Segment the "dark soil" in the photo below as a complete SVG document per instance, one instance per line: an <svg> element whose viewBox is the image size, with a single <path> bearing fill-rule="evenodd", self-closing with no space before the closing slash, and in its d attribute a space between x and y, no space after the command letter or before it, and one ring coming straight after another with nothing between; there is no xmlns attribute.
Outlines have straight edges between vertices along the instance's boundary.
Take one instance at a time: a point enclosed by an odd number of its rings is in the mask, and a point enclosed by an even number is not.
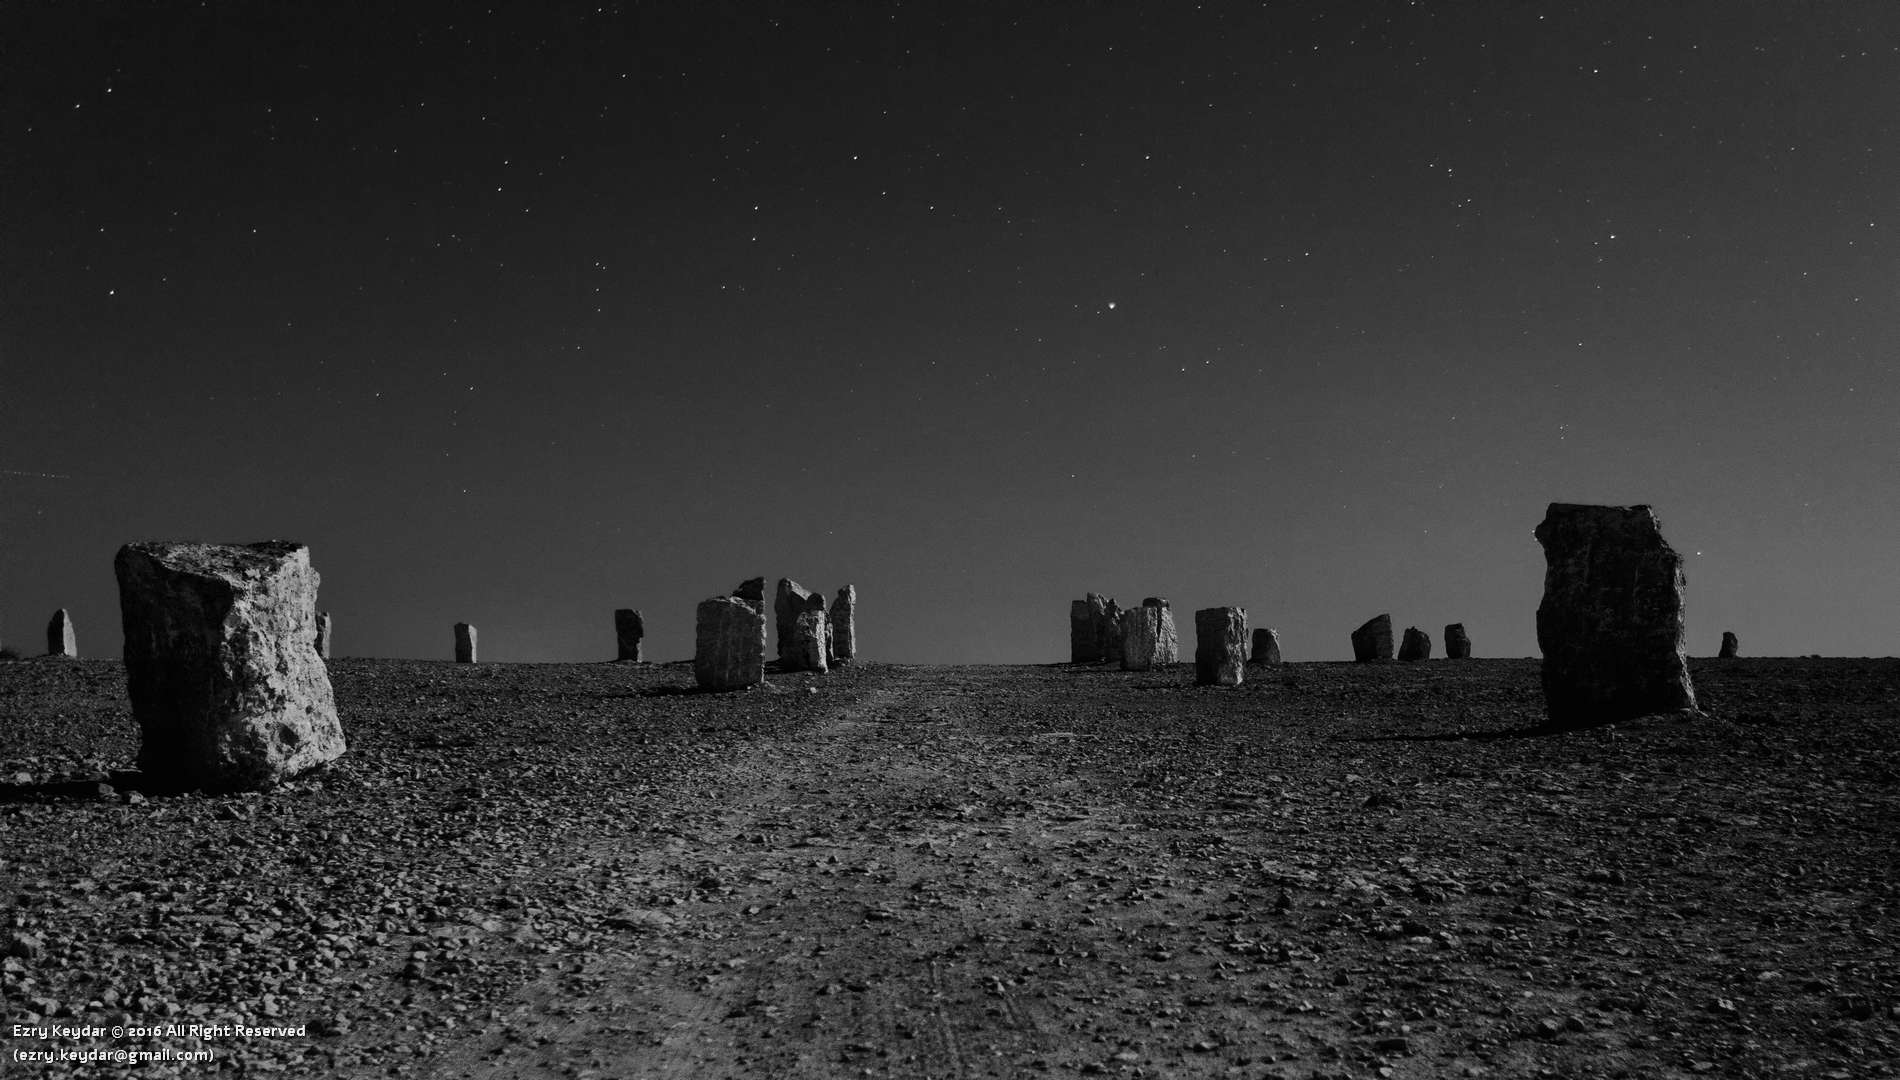
<svg viewBox="0 0 1900 1080"><path fill-rule="evenodd" d="M1239 689L1195 689L1190 666L1139 674L1094 667L857 667L728 696L693 693L689 668L651 665L489 665L337 660L331 669L352 752L330 769L263 796L144 795L127 775L138 740L117 661L0 663L0 902L7 1076L100 1075L97 1063L18 1061L16 1051L211 1049L213 1060L113 1066L113 1075L284 1075L808 1077L1886 1076L1900 1064L1900 660L1744 659L1691 666L1708 719L1657 718L1569 734L1544 734L1535 661L1255 667ZM226 1023L305 1028L304 1035L118 1035L110 1028ZM86 1023L105 1035L42 1037L28 1028Z"/></svg>

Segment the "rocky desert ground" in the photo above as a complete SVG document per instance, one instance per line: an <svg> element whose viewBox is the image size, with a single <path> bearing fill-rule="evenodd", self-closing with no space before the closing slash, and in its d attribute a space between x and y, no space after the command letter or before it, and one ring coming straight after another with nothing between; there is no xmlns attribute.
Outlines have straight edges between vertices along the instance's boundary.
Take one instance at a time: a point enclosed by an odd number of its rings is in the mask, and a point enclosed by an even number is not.
<svg viewBox="0 0 1900 1080"><path fill-rule="evenodd" d="M138 747L118 661L41 659L0 664L0 861L6 1076L823 1077L1876 1077L1900 1071L1900 660L1744 659L1691 664L1706 720L1659 718L1557 735L1533 729L1544 714L1535 660L1253 667L1240 688L1194 688L1191 664L1136 674L1101 666L917 667L862 663L825 675L780 675L746 693L698 694L689 667L622 663L508 665L336 659L330 669L352 751L328 770L261 796L148 795L127 773Z"/></svg>

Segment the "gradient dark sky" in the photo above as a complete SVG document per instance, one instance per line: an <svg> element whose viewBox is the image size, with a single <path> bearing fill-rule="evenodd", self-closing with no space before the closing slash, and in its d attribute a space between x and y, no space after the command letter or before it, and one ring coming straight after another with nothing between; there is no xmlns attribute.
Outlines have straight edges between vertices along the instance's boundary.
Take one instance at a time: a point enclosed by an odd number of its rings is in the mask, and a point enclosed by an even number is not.
<svg viewBox="0 0 1900 1080"><path fill-rule="evenodd" d="M689 657L694 603L756 574L859 589L862 654L902 662L1066 660L1068 602L1088 591L1170 597L1187 634L1193 608L1234 603L1280 632L1288 659L1346 659L1349 630L1380 611L1431 633L1463 620L1480 655L1532 655L1544 560L1530 534L1549 500L1653 504L1688 565L1690 649L1708 655L1731 628L1747 654L1893 655L1900 631L1900 3L1546 3L1525 2L1028 5L1012 16L969 5L651 4L477 14L478 5L6 4L0 67L0 638L37 653L54 607L73 610L84 654L120 651L113 552L128 540L295 538L311 545L342 655L448 657L455 620L477 624L485 660L611 659L613 607L642 608L654 659Z"/></svg>

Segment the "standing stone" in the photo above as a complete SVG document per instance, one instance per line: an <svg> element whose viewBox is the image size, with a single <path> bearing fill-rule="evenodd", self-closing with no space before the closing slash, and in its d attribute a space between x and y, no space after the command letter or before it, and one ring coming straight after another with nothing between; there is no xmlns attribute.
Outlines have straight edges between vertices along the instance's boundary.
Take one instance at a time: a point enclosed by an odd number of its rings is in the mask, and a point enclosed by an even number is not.
<svg viewBox="0 0 1900 1080"><path fill-rule="evenodd" d="M1664 540L1651 506L1639 505L1623 507L1552 503L1533 534L1543 548L1548 565L1543 596L1537 615L1537 636L1543 654L1542 677L1550 723L1559 727L1618 721L1653 713L1696 709L1683 646L1685 578L1681 558Z"/></svg>
<svg viewBox="0 0 1900 1080"><path fill-rule="evenodd" d="M643 619L640 611L633 609L616 609L614 616L617 650L616 661L642 661L642 645L644 633Z"/></svg>
<svg viewBox="0 0 1900 1080"><path fill-rule="evenodd" d="M696 614L696 646L694 668L697 685L703 689L717 691L737 690L763 682L766 626L762 602L757 606L743 596L709 598L699 603Z"/></svg>
<svg viewBox="0 0 1900 1080"><path fill-rule="evenodd" d="M827 648L829 621L825 611L821 608L803 612L797 615L794 621L789 654L781 651L781 669L787 671L809 671L821 673L828 671Z"/></svg>
<svg viewBox="0 0 1900 1080"><path fill-rule="evenodd" d="M1121 654L1121 669L1129 671L1145 671L1157 666L1159 653L1160 608L1144 605L1122 612L1120 619L1123 631Z"/></svg>
<svg viewBox="0 0 1900 1080"><path fill-rule="evenodd" d="M1462 623L1447 624L1443 631L1446 659L1469 659L1471 654L1470 640Z"/></svg>
<svg viewBox="0 0 1900 1080"><path fill-rule="evenodd" d="M1251 647L1249 653L1249 662L1262 665L1274 665L1283 663L1276 631L1269 628L1253 629Z"/></svg>
<svg viewBox="0 0 1900 1080"><path fill-rule="evenodd" d="M1392 625L1389 614L1381 614L1363 625L1351 634L1355 662L1367 662L1389 660L1394 658Z"/></svg>
<svg viewBox="0 0 1900 1080"><path fill-rule="evenodd" d="M114 563L120 594L129 697L141 734L138 768L159 786L220 791L262 789L340 756L347 750L326 668L314 647L315 604L319 581L304 545L285 540L239 546L190 543L136 543L121 548Z"/></svg>
<svg viewBox="0 0 1900 1080"><path fill-rule="evenodd" d="M1074 600L1071 605L1070 626L1071 650L1071 664L1091 663L1101 660L1100 640L1090 602L1086 600Z"/></svg>
<svg viewBox="0 0 1900 1080"><path fill-rule="evenodd" d="M454 625L454 654L455 662L472 664L477 662L477 629L470 624L459 622Z"/></svg>
<svg viewBox="0 0 1900 1080"><path fill-rule="evenodd" d="M1718 654L1718 658L1728 659L1737 658L1739 650L1739 640L1733 632L1725 631L1722 636L1720 648Z"/></svg>
<svg viewBox="0 0 1900 1080"><path fill-rule="evenodd" d="M1195 618L1197 646L1195 655L1197 683L1201 685L1239 685L1243 679L1247 633L1245 609L1230 607L1217 607L1196 611Z"/></svg>
<svg viewBox="0 0 1900 1080"><path fill-rule="evenodd" d="M62 608L55 612L48 624L46 634L48 655L63 657L77 657L76 634L72 620L67 610Z"/></svg>
<svg viewBox="0 0 1900 1080"><path fill-rule="evenodd" d="M1417 662L1429 659L1432 647L1430 637L1416 627L1408 627L1404 632L1397 659L1406 662Z"/></svg>
<svg viewBox="0 0 1900 1080"><path fill-rule="evenodd" d="M318 655L326 661L331 658L331 646L332 620L330 615L326 612L317 612L315 626L315 645Z"/></svg>
<svg viewBox="0 0 1900 1080"><path fill-rule="evenodd" d="M836 661L848 661L855 658L855 586L848 585L839 589L829 611L828 623L832 636L832 655Z"/></svg>
<svg viewBox="0 0 1900 1080"><path fill-rule="evenodd" d="M762 576L746 579L731 595L746 602L762 615L765 611L765 578Z"/></svg>
<svg viewBox="0 0 1900 1080"><path fill-rule="evenodd" d="M806 589L790 579L782 578L778 580L775 601L775 615L777 639L777 656L783 671L807 670L797 665L792 656L797 619L800 615L811 611L824 612L825 604L822 595Z"/></svg>
<svg viewBox="0 0 1900 1080"><path fill-rule="evenodd" d="M1123 609L1112 599L1108 599L1105 603L1101 626L1102 656L1104 661L1119 664L1123 657L1123 637L1121 619Z"/></svg>
<svg viewBox="0 0 1900 1080"><path fill-rule="evenodd" d="M1178 637L1168 600L1164 598L1148 597L1141 602L1144 607L1153 607L1159 610L1159 628L1154 662L1155 666L1164 666L1179 662L1179 650Z"/></svg>

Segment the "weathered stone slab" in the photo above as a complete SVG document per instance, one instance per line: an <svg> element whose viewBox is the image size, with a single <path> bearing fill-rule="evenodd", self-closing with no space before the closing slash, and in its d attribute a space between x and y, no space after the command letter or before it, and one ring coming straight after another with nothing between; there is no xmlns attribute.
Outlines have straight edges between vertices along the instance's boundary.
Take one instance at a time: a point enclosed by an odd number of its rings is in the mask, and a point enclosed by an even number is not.
<svg viewBox="0 0 1900 1080"><path fill-rule="evenodd" d="M799 613L794 622L790 654L781 653L781 669L785 671L810 671L822 673L828 671L828 644L831 639L828 616L822 608Z"/></svg>
<svg viewBox="0 0 1900 1080"><path fill-rule="evenodd" d="M828 613L832 640L831 655L835 661L848 661L855 658L855 607L856 595L854 586L846 585L838 590Z"/></svg>
<svg viewBox="0 0 1900 1080"><path fill-rule="evenodd" d="M1124 611L1120 617L1123 634L1120 665L1124 671L1147 671L1158 665L1160 650L1160 609L1146 605Z"/></svg>
<svg viewBox="0 0 1900 1080"><path fill-rule="evenodd" d="M762 576L746 579L731 595L745 601L762 615L765 613L765 595L766 579Z"/></svg>
<svg viewBox="0 0 1900 1080"><path fill-rule="evenodd" d="M616 609L614 613L616 644L616 661L642 661L642 648L644 633L643 617L640 611L635 609Z"/></svg>
<svg viewBox="0 0 1900 1080"><path fill-rule="evenodd" d="M697 684L703 689L717 691L737 690L763 682L766 627L762 601L757 606L742 596L708 598L700 602L696 611L696 645L694 667Z"/></svg>
<svg viewBox="0 0 1900 1080"><path fill-rule="evenodd" d="M1261 665L1275 665L1283 662L1276 630L1268 628L1252 630L1251 643L1248 659L1250 663Z"/></svg>
<svg viewBox="0 0 1900 1080"><path fill-rule="evenodd" d="M1154 662L1155 666L1164 666L1179 662L1179 647L1178 636L1167 598L1149 597L1142 601L1143 607L1154 607L1159 609L1159 629Z"/></svg>
<svg viewBox="0 0 1900 1080"><path fill-rule="evenodd" d="M1443 631L1446 659L1468 659L1471 655L1471 647L1468 635L1462 623L1447 624Z"/></svg>
<svg viewBox="0 0 1900 1080"><path fill-rule="evenodd" d="M1116 601L1111 598L1106 600L1100 629L1103 661L1119 664L1122 659L1123 651L1121 618L1122 610Z"/></svg>
<svg viewBox="0 0 1900 1080"><path fill-rule="evenodd" d="M459 622L454 625L454 658L456 663L477 663L477 644L478 636L476 628L470 624Z"/></svg>
<svg viewBox="0 0 1900 1080"><path fill-rule="evenodd" d="M1559 727L1623 720L1652 713L1693 710L1696 704L1683 649L1685 580L1681 557L1665 541L1650 506L1604 506L1552 503L1534 533L1547 560L1544 594L1537 613L1538 642L1543 654L1542 677L1550 723Z"/></svg>
<svg viewBox="0 0 1900 1080"><path fill-rule="evenodd" d="M1247 637L1246 615L1244 609L1232 607L1218 607L1198 610L1195 615L1196 647L1195 659L1197 683L1201 685L1239 685L1244 677Z"/></svg>
<svg viewBox="0 0 1900 1080"><path fill-rule="evenodd" d="M223 791L263 789L341 756L347 748L327 671L315 648L315 604L319 581L306 546L284 540L254 544L140 543L122 547L115 558L124 633L124 657L132 710L142 732L138 767L155 786Z"/></svg>
<svg viewBox="0 0 1900 1080"><path fill-rule="evenodd" d="M1355 662L1367 662L1390 660L1394 658L1392 623L1389 614L1382 614L1365 623L1351 634Z"/></svg>
<svg viewBox="0 0 1900 1080"><path fill-rule="evenodd" d="M1404 662L1417 662L1429 659L1432 648L1431 640L1423 631L1416 627L1409 627L1404 631L1397 659Z"/></svg>
<svg viewBox="0 0 1900 1080"><path fill-rule="evenodd" d="M1725 631L1722 636L1718 658L1729 659L1738 657L1739 652L1739 639L1733 632Z"/></svg>
<svg viewBox="0 0 1900 1080"><path fill-rule="evenodd" d="M315 646L319 657L327 661L331 656L332 626L332 619L328 612L317 612L315 626Z"/></svg>
<svg viewBox="0 0 1900 1080"><path fill-rule="evenodd" d="M51 656L70 657L77 657L76 632L73 622L67 610L62 608L56 611L49 622L46 633L47 641L47 654Z"/></svg>
<svg viewBox="0 0 1900 1080"><path fill-rule="evenodd" d="M777 654L782 671L808 670L796 665L791 657L797 620L800 615L810 611L825 612L825 603L822 595L804 588L791 579L780 578L777 585L774 607L777 638Z"/></svg>

